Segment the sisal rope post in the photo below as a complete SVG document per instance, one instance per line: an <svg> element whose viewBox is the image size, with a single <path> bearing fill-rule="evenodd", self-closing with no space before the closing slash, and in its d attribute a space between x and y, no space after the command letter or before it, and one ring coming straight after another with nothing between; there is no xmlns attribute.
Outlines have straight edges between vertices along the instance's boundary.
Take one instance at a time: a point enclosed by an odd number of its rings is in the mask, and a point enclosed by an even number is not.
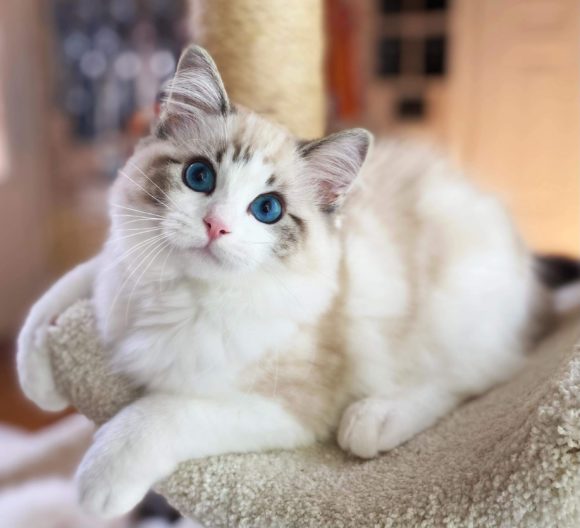
<svg viewBox="0 0 580 528"><path fill-rule="evenodd" d="M323 0L206 0L196 13L196 5L192 8L200 43L206 47L216 62L231 100L283 125L299 137L310 139L322 136L325 132L326 120L323 61L324 57Z"/></svg>

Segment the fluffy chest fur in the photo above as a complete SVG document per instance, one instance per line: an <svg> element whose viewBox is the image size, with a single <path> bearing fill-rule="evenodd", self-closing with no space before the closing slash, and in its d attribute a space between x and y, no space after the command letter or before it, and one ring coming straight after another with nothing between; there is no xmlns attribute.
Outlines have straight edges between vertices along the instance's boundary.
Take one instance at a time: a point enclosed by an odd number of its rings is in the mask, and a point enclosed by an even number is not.
<svg viewBox="0 0 580 528"><path fill-rule="evenodd" d="M106 319L114 319L117 325L108 327L109 339L114 365L137 383L151 389L195 395L212 395L234 392L240 388L240 373L269 356L283 353L299 340L303 340L304 324L315 320L327 310L335 290L327 281L320 281L313 277L288 274L283 278L274 274L255 280L247 277L225 284L211 284L191 279L159 281L142 278L132 293L112 299L113 293L118 294L118 288L109 288L110 294L98 297L97 309L102 326L106 328ZM129 270L118 268L125 280L117 279L116 284L124 283ZM121 289L131 290L126 283ZM152 271L151 278L158 276Z"/></svg>

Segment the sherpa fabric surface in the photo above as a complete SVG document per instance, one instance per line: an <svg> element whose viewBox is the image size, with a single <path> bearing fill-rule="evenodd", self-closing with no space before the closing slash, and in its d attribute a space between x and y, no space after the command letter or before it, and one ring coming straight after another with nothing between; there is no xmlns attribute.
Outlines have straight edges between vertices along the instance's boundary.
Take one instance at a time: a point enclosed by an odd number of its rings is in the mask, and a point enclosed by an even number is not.
<svg viewBox="0 0 580 528"><path fill-rule="evenodd" d="M531 354L528 366L514 380L464 404L429 430L400 447L371 461L361 461L348 456L332 445L292 451L220 456L182 464L172 476L157 487L180 512L201 521L208 527L442 527L580 527L580 318L578 314L569 318ZM80 301L63 314L50 334L53 365L58 384L82 413L100 423L138 395L126 382L108 372L105 353L98 344L90 301ZM469 340L466 335L466 353L469 353Z"/></svg>

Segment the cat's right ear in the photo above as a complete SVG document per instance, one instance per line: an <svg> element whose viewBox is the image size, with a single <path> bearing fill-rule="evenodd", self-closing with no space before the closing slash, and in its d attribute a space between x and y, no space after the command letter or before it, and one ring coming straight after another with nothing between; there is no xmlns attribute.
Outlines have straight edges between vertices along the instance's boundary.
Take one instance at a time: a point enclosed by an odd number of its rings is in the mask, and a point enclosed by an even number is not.
<svg viewBox="0 0 580 528"><path fill-rule="evenodd" d="M174 77L169 83L161 110L161 119L167 116L188 114L194 117L200 113L226 115L230 110L230 103L222 79L212 58L204 49L196 45L190 45L181 54Z"/></svg>

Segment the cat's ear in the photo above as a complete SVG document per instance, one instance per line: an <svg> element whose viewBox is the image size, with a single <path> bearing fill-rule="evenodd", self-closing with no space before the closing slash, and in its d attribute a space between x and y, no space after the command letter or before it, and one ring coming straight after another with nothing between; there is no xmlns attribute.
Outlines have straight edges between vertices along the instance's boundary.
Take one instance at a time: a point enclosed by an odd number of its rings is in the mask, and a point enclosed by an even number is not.
<svg viewBox="0 0 580 528"><path fill-rule="evenodd" d="M194 45L190 45L181 54L174 77L169 83L166 92L165 100L162 110L162 114L194 114L201 112L212 114L227 114L231 107L221 77L211 56L201 47Z"/></svg>
<svg viewBox="0 0 580 528"><path fill-rule="evenodd" d="M373 138L371 133L361 128L355 128L332 134L321 139L299 143L298 153L307 161L309 171L313 176L318 189L320 204L324 211L331 212L338 208L359 172L365 160Z"/></svg>

